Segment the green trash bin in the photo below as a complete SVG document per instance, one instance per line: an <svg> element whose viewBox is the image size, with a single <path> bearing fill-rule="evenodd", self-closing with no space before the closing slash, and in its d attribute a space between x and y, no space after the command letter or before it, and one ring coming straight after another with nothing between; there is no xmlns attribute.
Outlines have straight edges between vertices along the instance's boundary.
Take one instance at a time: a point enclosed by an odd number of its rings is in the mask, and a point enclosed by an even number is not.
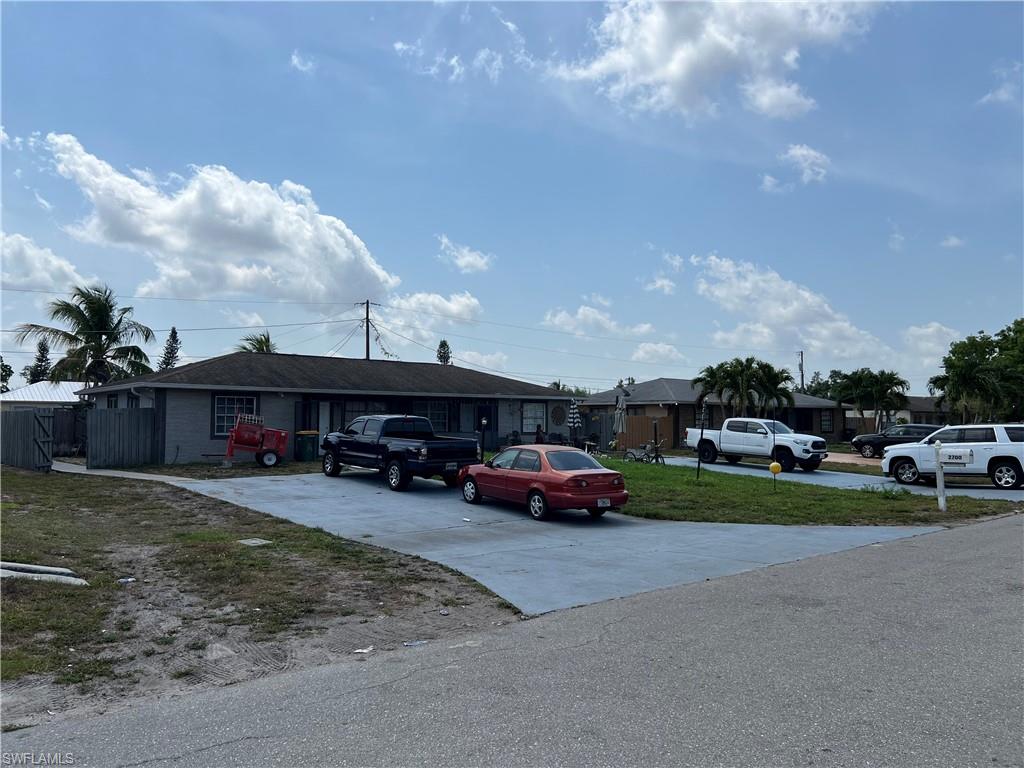
<svg viewBox="0 0 1024 768"><path fill-rule="evenodd" d="M318 441L319 435L317 431L313 430L296 432L295 443L295 461L313 461L317 458L318 452Z"/></svg>

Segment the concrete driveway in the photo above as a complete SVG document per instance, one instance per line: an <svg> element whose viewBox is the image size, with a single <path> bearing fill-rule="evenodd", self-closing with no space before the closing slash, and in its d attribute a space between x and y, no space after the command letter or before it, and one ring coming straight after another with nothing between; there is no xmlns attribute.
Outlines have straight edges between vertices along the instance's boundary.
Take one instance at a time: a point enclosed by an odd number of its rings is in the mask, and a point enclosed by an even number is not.
<svg viewBox="0 0 1024 768"><path fill-rule="evenodd" d="M868 487L884 487L901 488L918 495L935 496L936 492L933 487L923 485L907 486L897 484L894 479L882 476L879 464L878 475L818 470L812 473L806 473L798 469L789 473L781 473L778 477L779 481L795 482L842 489L858 489ZM946 481L947 495L1008 501L1024 501L1024 490L1007 491L990 486L967 484L954 478ZM762 464L743 464L731 465L720 461L713 464L703 464L702 469L711 471L761 477L770 480L771 476L767 466ZM677 457L666 457L666 464L696 468L697 458Z"/></svg>
<svg viewBox="0 0 1024 768"><path fill-rule="evenodd" d="M927 527L787 526L669 522L609 514L595 521L584 512L556 513L550 521L538 522L529 517L524 508L491 502L473 506L462 501L461 494L437 481L415 480L404 494L388 491L375 473L352 471L334 479L319 474L202 481L174 480L181 487L346 537L436 561L469 575L531 615L738 573L766 566L941 530Z"/></svg>

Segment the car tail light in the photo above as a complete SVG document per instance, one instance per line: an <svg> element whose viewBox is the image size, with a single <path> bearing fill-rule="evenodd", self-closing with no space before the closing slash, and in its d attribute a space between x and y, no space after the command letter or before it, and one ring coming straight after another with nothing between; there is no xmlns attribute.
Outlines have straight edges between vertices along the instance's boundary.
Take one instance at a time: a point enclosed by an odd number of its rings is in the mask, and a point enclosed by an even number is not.
<svg viewBox="0 0 1024 768"><path fill-rule="evenodd" d="M611 480L611 486L623 486L623 479L621 476L617 476Z"/></svg>
<svg viewBox="0 0 1024 768"><path fill-rule="evenodd" d="M573 478L566 481L565 485L568 487L580 488L584 488L588 486L588 482L584 479L580 478Z"/></svg>

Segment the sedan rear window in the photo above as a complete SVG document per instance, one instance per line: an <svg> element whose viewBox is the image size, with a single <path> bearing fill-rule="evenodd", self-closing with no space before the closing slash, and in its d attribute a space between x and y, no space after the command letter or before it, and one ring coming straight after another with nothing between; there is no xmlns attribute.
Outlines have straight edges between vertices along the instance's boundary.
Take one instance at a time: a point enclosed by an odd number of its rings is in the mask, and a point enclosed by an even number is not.
<svg viewBox="0 0 1024 768"><path fill-rule="evenodd" d="M570 471L594 469L605 469L598 461L588 454L581 451L573 450L566 450L564 451L550 451L546 453L550 466L554 469L560 471Z"/></svg>

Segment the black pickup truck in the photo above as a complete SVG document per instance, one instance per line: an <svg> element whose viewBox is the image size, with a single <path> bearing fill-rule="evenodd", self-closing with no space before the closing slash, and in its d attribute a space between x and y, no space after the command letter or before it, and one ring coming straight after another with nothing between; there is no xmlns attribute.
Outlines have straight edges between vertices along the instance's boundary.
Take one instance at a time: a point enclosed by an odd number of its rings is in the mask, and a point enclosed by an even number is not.
<svg viewBox="0 0 1024 768"><path fill-rule="evenodd" d="M389 489L396 491L404 490L413 477L430 478L439 475L449 487L456 487L458 470L463 466L480 463L478 442L471 438L452 438L436 436L429 420L422 417L399 415L373 415L357 418L342 431L327 433L322 441L324 474L334 477L338 475L344 465L382 470Z"/></svg>

